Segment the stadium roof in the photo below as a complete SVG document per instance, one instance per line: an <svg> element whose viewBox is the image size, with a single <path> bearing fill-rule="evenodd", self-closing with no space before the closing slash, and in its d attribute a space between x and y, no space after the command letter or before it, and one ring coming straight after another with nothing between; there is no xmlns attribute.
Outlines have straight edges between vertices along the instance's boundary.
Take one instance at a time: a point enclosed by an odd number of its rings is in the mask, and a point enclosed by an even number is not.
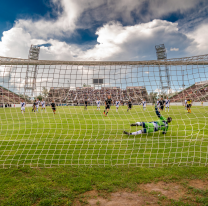
<svg viewBox="0 0 208 206"><path fill-rule="evenodd" d="M166 65L208 65L208 54L204 55L202 55L189 57L177 58L163 60L159 60L139 61L67 61L47 60L33 60L17 58L4 57L0 57L0 65L78 65L83 66L81 65L90 66L96 66L117 65L139 65L143 66Z"/></svg>

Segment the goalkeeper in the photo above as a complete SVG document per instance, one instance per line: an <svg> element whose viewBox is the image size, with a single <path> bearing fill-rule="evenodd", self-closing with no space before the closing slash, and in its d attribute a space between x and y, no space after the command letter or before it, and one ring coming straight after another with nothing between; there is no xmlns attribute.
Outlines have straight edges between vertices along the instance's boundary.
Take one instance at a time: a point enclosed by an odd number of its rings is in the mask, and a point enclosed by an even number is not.
<svg viewBox="0 0 208 206"><path fill-rule="evenodd" d="M163 134L167 134L166 133L168 130L168 125L172 120L171 116L170 118L169 116L166 120L166 118L162 116L158 110L157 105L155 105L155 110L157 117L158 115L159 120L157 121L146 123L148 122L138 122L134 124L131 124L131 126L142 126L143 128L143 129L136 132L130 133L125 131L122 133L129 135L136 135L144 133L147 133L156 132L160 130L163 130Z"/></svg>

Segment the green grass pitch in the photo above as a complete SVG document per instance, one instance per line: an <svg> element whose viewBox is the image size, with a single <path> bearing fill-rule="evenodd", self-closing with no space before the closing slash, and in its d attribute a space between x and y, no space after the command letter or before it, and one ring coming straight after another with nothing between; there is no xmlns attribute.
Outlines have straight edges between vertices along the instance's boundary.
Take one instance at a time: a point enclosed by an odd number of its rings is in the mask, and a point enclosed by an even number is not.
<svg viewBox="0 0 208 206"><path fill-rule="evenodd" d="M32 167L55 167L63 165L84 165L113 166L117 165L155 167L160 166L171 165L186 166L184 165L197 166L203 166L207 165L208 153L208 132L207 128L208 108L199 106L197 107L193 106L191 115L181 106L170 106L170 113L163 111L162 114L166 117L171 116L173 120L169 127L169 130L165 136L160 132L135 136L129 136L122 134L123 130L130 131L137 131L142 127L134 127L130 128L130 124L140 121L149 122L157 119L153 106L148 106L145 112L143 112L142 106L134 106L132 110L127 112L127 106L120 106L119 112L116 112L116 107L112 106L107 117L103 115L104 106L98 112L95 106L89 106L86 112L83 107L64 106L62 107L57 107L57 112L54 116L50 107L46 108L46 113L39 108L40 113L33 113L31 107L26 107L26 112L22 116L20 108L0 108L0 168L6 168L16 166L23 166L28 165Z"/></svg>

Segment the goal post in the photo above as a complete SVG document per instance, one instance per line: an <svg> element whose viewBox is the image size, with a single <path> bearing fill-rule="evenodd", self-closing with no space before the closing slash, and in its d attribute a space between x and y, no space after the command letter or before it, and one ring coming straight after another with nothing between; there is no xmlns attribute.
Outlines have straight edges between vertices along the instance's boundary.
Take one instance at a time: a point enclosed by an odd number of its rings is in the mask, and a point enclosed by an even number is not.
<svg viewBox="0 0 208 206"><path fill-rule="evenodd" d="M147 167L168 166L207 166L208 154L208 133L206 124L208 116L208 55L173 59L145 61L66 61L32 60L4 57L0 57L0 168L4 168L20 166L41 167L76 166L115 166L119 165ZM165 118L172 117L172 122L168 124L168 130L165 134L155 126L152 132L148 132L136 135L125 135L123 131L131 133L145 129L142 125L131 127L130 125L139 122L148 123L158 121L159 106L155 112L155 105L160 97L168 98L170 102L167 107L164 101L164 110L159 113ZM27 70L36 67L36 86L32 96L25 90L25 83L27 76ZM159 70L168 67L171 88L164 92L161 87L161 78ZM112 101L107 115L106 116L105 100L109 95ZM191 113L188 113L184 100L192 100ZM129 100L133 106L129 108ZM25 106L25 111L21 110Z"/></svg>

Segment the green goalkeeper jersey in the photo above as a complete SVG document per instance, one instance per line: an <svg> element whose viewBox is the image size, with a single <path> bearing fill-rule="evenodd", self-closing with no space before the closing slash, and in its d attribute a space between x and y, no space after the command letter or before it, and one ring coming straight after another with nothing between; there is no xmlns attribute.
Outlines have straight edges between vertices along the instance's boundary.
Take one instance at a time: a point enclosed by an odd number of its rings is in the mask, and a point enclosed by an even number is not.
<svg viewBox="0 0 208 206"><path fill-rule="evenodd" d="M167 119L161 115L156 106L155 105L155 109L156 115L160 118L158 119L160 120L153 122L157 124L156 127L156 131L161 130L162 130L166 133L168 130L168 126L169 128L167 121Z"/></svg>

